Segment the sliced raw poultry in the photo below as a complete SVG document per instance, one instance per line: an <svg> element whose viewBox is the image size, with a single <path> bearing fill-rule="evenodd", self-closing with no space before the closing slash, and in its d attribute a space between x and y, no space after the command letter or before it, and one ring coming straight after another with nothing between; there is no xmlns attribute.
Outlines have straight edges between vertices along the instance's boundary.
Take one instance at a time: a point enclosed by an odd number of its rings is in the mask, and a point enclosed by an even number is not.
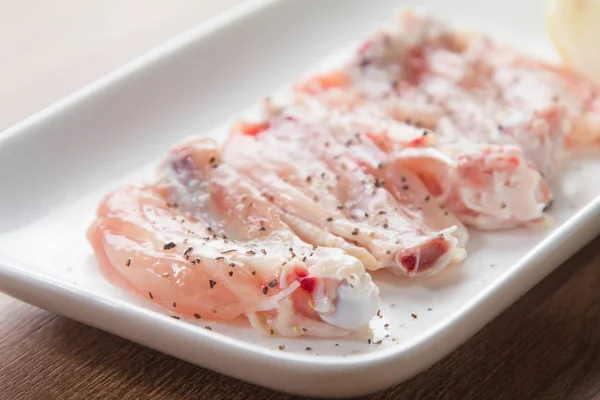
<svg viewBox="0 0 600 400"><path fill-rule="evenodd" d="M225 160L262 190L265 197L282 210L286 223L289 217L302 220L311 225L320 227L352 244L366 249L375 259L375 264L365 263L368 269L387 268L409 276L433 274L446 266L463 259L466 251L458 245L458 239L452 235L456 226L446 226L440 230L434 230L422 223L417 223L416 209L405 207L386 189L384 181L368 173L363 164L347 151L348 145L341 144L332 137L325 126L302 121L292 116L274 115L268 121L257 124L240 123L227 140L223 151Z"/></svg>
<svg viewBox="0 0 600 400"><path fill-rule="evenodd" d="M509 143L521 145L530 159L546 174L552 173L562 158L565 138L574 143L592 143L600 140L600 97L598 88L566 68L542 62L524 53L481 34L461 30L423 10L411 9L398 12L396 24L373 34L360 46L355 56L343 67L304 81L298 86L298 90L318 95L329 104L348 108L374 101L397 119L410 121L448 135L444 140L452 140L455 134L490 143Z"/></svg>
<svg viewBox="0 0 600 400"><path fill-rule="evenodd" d="M257 190L231 168L222 163L216 144L209 139L190 139L175 147L161 167L159 180L155 186L123 188L107 196L99 208L97 219L89 230L88 236L104 271L109 279L147 298L179 315L204 320L231 320L244 314L253 326L267 334L287 336L343 336L366 325L378 310L379 292L360 260L337 248L322 247L304 242L279 218L277 209L268 203Z"/></svg>
<svg viewBox="0 0 600 400"><path fill-rule="evenodd" d="M325 141L335 146L334 152L341 156L349 157L367 173L378 179L379 184L391 193L402 206L406 214L416 223L437 231L452 228L452 233L458 240L458 246L464 248L468 239L468 233L463 224L436 199L446 197L450 191L457 165L453 160L434 148L426 145L431 138L428 131L399 123L386 117L376 119L373 114L347 113L335 110L329 111L307 97L295 107L277 108L267 103L265 114L271 119L277 118L294 119L317 128L294 131L298 134L306 133L314 135L305 139L309 141ZM374 133L381 131L391 132L395 138L394 142L377 137ZM394 150L385 147L391 143L397 146Z"/></svg>
<svg viewBox="0 0 600 400"><path fill-rule="evenodd" d="M499 145L466 141L438 146L438 135L429 130L394 120L375 108L357 108L350 112L336 109L324 110L321 104L312 96L299 95L296 100L298 110L301 114L321 119L340 140L351 140L353 135L362 138L359 146L352 146L351 150L370 153L387 168L373 170L373 174L387 174L387 182L393 183L393 187L387 187L399 200L428 210L426 224L437 227L441 223L458 225L457 234L467 238L466 231L456 219L466 224L483 229L508 228L539 219L551 200L551 194L545 181L532 163L525 158L520 148L514 145ZM416 175L432 196L416 194L421 191L397 190L407 186L402 180L410 180L411 175ZM420 182L407 185L418 189ZM387 155L376 154L375 147ZM440 207L437 216L433 207Z"/></svg>
<svg viewBox="0 0 600 400"><path fill-rule="evenodd" d="M458 31L425 12L407 11L399 15L398 24L390 29L376 33L361 46L356 56L345 67L307 79L297 86L297 92L311 95L330 108L349 111L354 115L362 113L384 114L406 124L435 130L435 147L457 160L459 171L446 206L465 223L484 229L506 228L541 219L552 198L544 178L552 177L560 167L564 154L564 144L567 133L574 139L597 134L595 125L597 96L592 87L570 74L532 60L511 49L498 45L486 37ZM484 161L486 170L473 177L473 166ZM521 197L514 195L520 188L526 191ZM589 130L584 135L582 126ZM555 91L549 96L549 88Z"/></svg>

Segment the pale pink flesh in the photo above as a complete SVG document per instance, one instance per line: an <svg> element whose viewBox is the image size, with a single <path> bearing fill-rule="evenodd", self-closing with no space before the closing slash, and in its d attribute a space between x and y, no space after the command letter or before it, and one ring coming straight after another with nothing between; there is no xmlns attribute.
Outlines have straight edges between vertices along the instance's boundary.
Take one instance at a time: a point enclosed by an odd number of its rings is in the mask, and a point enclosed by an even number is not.
<svg viewBox="0 0 600 400"><path fill-rule="evenodd" d="M414 223L404 209L384 187L382 182L365 172L357 161L345 154L345 147L333 140L328 140L318 125L306 125L292 117L276 117L269 121L269 127L258 135L252 136L234 132L226 143L224 153L226 159L265 191L265 195L284 211L315 225L321 226L332 233L368 250L378 261L376 268L387 267L398 268L408 275L432 273L463 257L461 250L454 256L455 243L447 237L431 231L427 226ZM427 255L421 263L405 265L404 258L422 253Z"/></svg>
<svg viewBox="0 0 600 400"><path fill-rule="evenodd" d="M390 118L435 130L435 147L460 161L454 182L445 193L456 203L446 205L462 222L482 229L495 229L515 226L540 219L552 199L544 178L552 176L560 167L564 154L563 146L568 122L568 114L564 106L555 101L550 102L514 94L506 81L511 75L518 75L524 82L526 77L538 79L537 83L548 81L550 74L547 67L525 62L519 53L496 45L484 37L468 35L455 30L426 13L407 12L400 15L399 22L393 29L375 34L362 46L354 60L342 68L324 75L344 76L340 85L325 88L320 77L310 79L298 88L333 110L344 110L354 115L358 113L387 114ZM528 198L513 195L511 190L484 191L494 189L495 185L472 185L481 178L467 175L469 158L476 160L486 159L486 167L499 170L490 172L507 182L526 182L535 185ZM397 151L407 146L405 141L396 141L385 132L374 132L393 146L380 146L385 152ZM486 206L487 202L474 199L496 198L498 204L514 204L516 209L485 210L476 203ZM518 159L520 164L506 169L499 155L507 145L511 145L512 160ZM575 98L590 97L584 89L578 88ZM478 188L479 193L467 193L464 187ZM465 148L461 153L455 150L460 147ZM520 154L514 154L516 145Z"/></svg>
<svg viewBox="0 0 600 400"><path fill-rule="evenodd" d="M327 136L332 143L338 143L338 153L350 158L361 166L364 171L383 182L385 187L403 207L403 211L416 223L437 231L451 228L455 229L453 235L459 239L458 246L464 247L468 239L468 231L452 213L440 206L435 198L445 198L449 193L457 164L431 146L435 140L432 132L397 122L371 113L367 114L339 112L334 110L326 112L307 98L299 98L296 108L284 110L298 118L309 120L324 127L318 134L322 141Z"/></svg>
<svg viewBox="0 0 600 400"><path fill-rule="evenodd" d="M201 263L197 264L198 253L187 258L183 255L189 246L200 248L205 241L192 234L187 234L188 230L198 231L204 229L203 225L182 217L178 211L167 206L165 200L154 187L126 187L109 194L100 206L97 219L88 231L88 236L106 276L114 282L127 288L140 295L150 299L164 307L172 309L173 313L191 316L197 314L206 319L232 319L244 312L246 298L239 293L234 293L222 283L226 276L226 270L213 258L201 257ZM234 279L260 290L260 276L253 277L245 270L239 270ZM168 243L174 243L176 247L165 249ZM210 280L218 283L210 290Z"/></svg>
<svg viewBox="0 0 600 400"><path fill-rule="evenodd" d="M539 152L546 152L546 157L559 155L565 138L575 142L597 143L600 133L600 100L598 88L581 77L565 68L541 62L526 54L480 34L464 32L422 10L405 10L398 15L398 22L391 30L373 35L363 46L356 63L364 65L365 60L395 76L398 90L424 107L441 106L441 110L455 107L452 115L465 115L466 111L461 102L473 101L500 125L509 125L515 116L508 118L502 114L517 111L522 121L521 127L506 135L511 136L524 147L526 154L535 161L542 159ZM548 118L542 114L561 114L558 124L550 123L551 128L547 133L553 143L538 149L529 145L533 141L528 135L538 136L535 125ZM538 164L539 168L547 174L547 164ZM548 162L556 162L561 160L549 158ZM550 146L558 148L547 153ZM504 135L495 135L498 140Z"/></svg>
<svg viewBox="0 0 600 400"><path fill-rule="evenodd" d="M172 310L174 314L211 320L228 320L246 314L256 328L285 336L311 335L316 336L342 336L353 331L328 324L320 318L332 313L313 309L320 307L314 291L333 294L340 282L336 275L343 276L358 286L365 278L367 294L376 292L360 261L338 249L313 246L302 241L281 221L276 210L263 199L259 192L221 162L215 143L204 139L193 139L176 147L162 165L159 182L153 187L121 189L106 197L99 209L97 218L87 234L107 276L115 282ZM358 315L364 325L372 315ZM330 303L335 304L337 300L332 296Z"/></svg>

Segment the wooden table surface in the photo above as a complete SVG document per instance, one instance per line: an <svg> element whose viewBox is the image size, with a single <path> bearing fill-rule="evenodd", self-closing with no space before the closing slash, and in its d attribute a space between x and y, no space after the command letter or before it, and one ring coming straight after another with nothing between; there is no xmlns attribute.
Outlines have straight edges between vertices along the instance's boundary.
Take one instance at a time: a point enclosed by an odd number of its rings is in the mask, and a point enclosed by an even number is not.
<svg viewBox="0 0 600 400"><path fill-rule="evenodd" d="M600 237L580 252L464 345L426 372L404 384L375 395L371 399L600 399ZM12 124L153 47L162 41L243 0L180 0L176 2L157 0L20 0L0 2L0 130ZM0 294L0 399L189 399L212 398L235 399L284 399L280 394L210 372L111 335L27 305Z"/></svg>
<svg viewBox="0 0 600 400"><path fill-rule="evenodd" d="M600 399L600 236L544 280L465 344L426 372L403 384L368 397L374 399ZM95 329L19 302L0 294L0 400L37 399L288 399L294 398L217 374Z"/></svg>

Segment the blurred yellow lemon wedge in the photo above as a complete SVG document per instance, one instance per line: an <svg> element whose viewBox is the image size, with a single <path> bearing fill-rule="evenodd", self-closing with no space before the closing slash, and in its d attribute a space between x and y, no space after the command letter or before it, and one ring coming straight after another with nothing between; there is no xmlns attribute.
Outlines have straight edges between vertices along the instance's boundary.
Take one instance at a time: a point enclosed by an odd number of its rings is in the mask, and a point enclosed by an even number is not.
<svg viewBox="0 0 600 400"><path fill-rule="evenodd" d="M600 0L551 0L551 5L548 16L548 24L553 41L568 67L578 72L600 85Z"/></svg>

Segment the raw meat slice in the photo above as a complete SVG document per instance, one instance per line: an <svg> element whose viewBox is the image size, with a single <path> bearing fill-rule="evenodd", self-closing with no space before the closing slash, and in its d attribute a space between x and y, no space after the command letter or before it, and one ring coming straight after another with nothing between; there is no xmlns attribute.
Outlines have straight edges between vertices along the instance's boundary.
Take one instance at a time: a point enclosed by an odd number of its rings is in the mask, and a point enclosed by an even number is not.
<svg viewBox="0 0 600 400"><path fill-rule="evenodd" d="M346 153L346 147L329 138L326 127L304 123L291 116L274 117L265 122L254 124L243 123L236 128L226 142L224 150L224 159L264 191L265 196L285 213L325 229L349 242L367 249L377 260L376 265L367 267L373 269L388 267L409 276L433 274L451 263L462 260L465 255L464 249L457 246L457 239L451 235L455 227L446 227L440 231L434 231L422 224L415 223L409 211L386 190L383 180L374 177L363 170L362 165Z"/></svg>
<svg viewBox="0 0 600 400"><path fill-rule="evenodd" d="M540 219L551 202L551 194L546 182L531 162L526 159L519 147L512 145L497 145L463 140L438 145L438 136L432 131L396 121L371 108L356 108L351 113L334 109L326 110L312 97L301 95L296 98L296 109L284 112L316 119L327 125L338 140L352 140L355 136L361 138L360 143L347 149L365 165L369 166L370 173L383 179L383 174L387 174L388 189L402 203L423 210L420 221L436 229L442 229L444 224L457 226L456 236L460 238L459 244L464 245L468 234L458 221L482 229L509 228ZM427 189L418 191L420 183L409 178L415 174ZM399 190L406 185L413 189L409 191ZM387 168L374 168L382 164ZM402 182L403 178L411 183ZM431 195L435 201L429 201Z"/></svg>
<svg viewBox="0 0 600 400"><path fill-rule="evenodd" d="M517 144L523 147L525 153L548 178L555 172L563 159L565 138L573 144L597 143L600 139L600 95L597 87L567 69L542 62L486 36L457 29L423 9L410 9L399 12L396 25L373 33L359 48L356 55L346 66L309 79L298 85L298 90L316 95L331 105L349 107L373 101L399 120L408 119L435 130L444 138L452 139L454 133L495 144Z"/></svg>
<svg viewBox="0 0 600 400"><path fill-rule="evenodd" d="M110 280L181 315L212 320L229 320L245 314L254 327L266 333L287 336L343 336L366 325L377 311L379 301L378 290L361 262L340 249L315 246L302 241L278 218L278 211L264 200L258 191L222 162L215 143L206 139L191 139L176 146L162 166L160 178L155 186L123 188L107 196L99 208L97 219L89 229L88 236L104 271Z"/></svg>
<svg viewBox="0 0 600 400"><path fill-rule="evenodd" d="M271 115L284 114L326 127L318 133L322 139L328 134L332 141L345 146L338 146L338 151L353 159L368 173L383 182L385 187L404 208L408 216L416 222L438 231L455 226L453 234L458 240L458 246L465 248L469 233L457 217L443 207L439 207L439 201L443 201L450 193L455 178L457 162L430 146L435 143L432 132L397 122L385 116L378 116L371 112L365 114L361 108L352 113L340 112L336 110L326 110L312 99L305 97L297 97L295 107L281 109L267 108Z"/></svg>
<svg viewBox="0 0 600 400"><path fill-rule="evenodd" d="M456 179L446 193L451 201L442 198L448 208L464 223L483 229L507 228L541 219L544 211L552 201L545 179L553 176L560 168L564 154L565 135L574 119L574 99L595 98L588 86L565 83L571 75L549 72L557 70L536 62L512 50L496 44L486 37L457 31L426 12L407 11L400 14L399 23L390 29L376 33L363 44L355 57L344 67L306 80L297 86L297 92L310 95L332 109L351 111L353 117L359 114L384 114L416 128L429 128L435 131L435 147L457 160L459 172L454 175ZM561 82L565 102L550 99L544 91L554 81ZM529 196L514 196L514 189L507 190L492 182L503 182L516 189L525 181L536 186L528 192ZM486 159L486 174L471 175L478 172L472 164ZM532 81L543 88L536 91L515 89L512 79L532 90ZM512 166L502 162L507 153L513 162ZM379 142L388 135L387 131L379 131ZM391 146L398 150L407 144Z"/></svg>

